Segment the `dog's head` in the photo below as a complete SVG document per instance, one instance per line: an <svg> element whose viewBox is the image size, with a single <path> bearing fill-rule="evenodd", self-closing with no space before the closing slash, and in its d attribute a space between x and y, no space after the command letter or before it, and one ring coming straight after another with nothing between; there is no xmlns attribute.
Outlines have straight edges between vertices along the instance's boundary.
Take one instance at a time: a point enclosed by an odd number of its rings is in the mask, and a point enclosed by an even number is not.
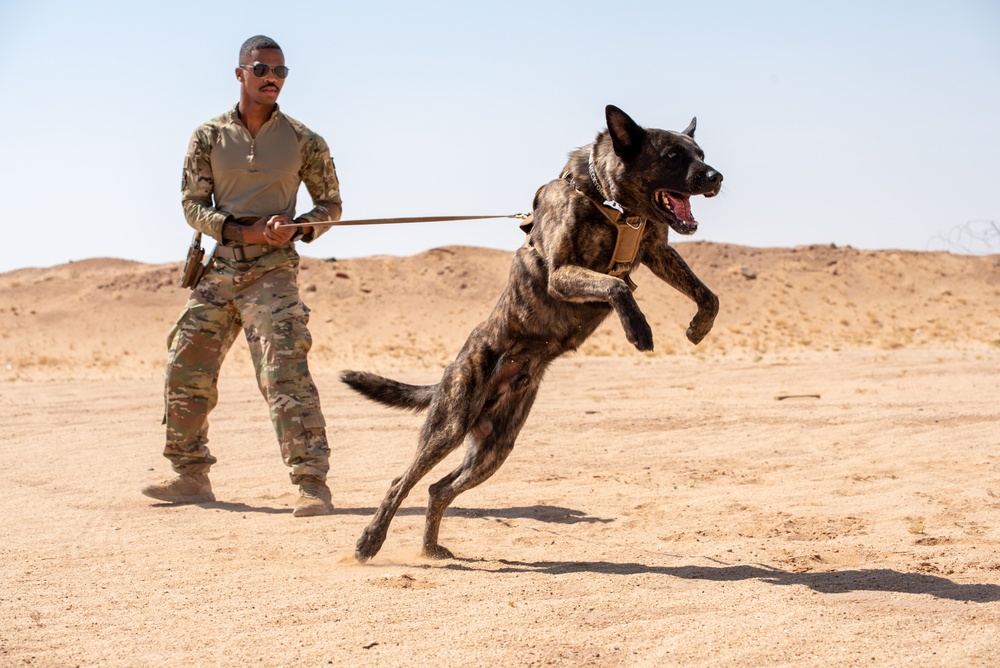
<svg viewBox="0 0 1000 668"><path fill-rule="evenodd" d="M695 232L698 225L691 212L690 197L698 195L713 197L720 191L723 175L704 162L704 153L694 140L696 119L682 132L642 128L620 109L610 104L606 109L608 131L614 156L608 150L598 157L611 184L612 195L630 215L638 215L648 220L656 220L666 223L680 234L688 235Z"/></svg>

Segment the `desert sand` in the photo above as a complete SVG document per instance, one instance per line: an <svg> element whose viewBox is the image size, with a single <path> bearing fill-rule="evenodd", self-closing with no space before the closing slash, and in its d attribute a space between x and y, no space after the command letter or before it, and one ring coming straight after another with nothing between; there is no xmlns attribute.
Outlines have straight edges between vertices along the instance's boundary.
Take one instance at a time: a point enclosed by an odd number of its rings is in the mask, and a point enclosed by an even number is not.
<svg viewBox="0 0 1000 668"><path fill-rule="evenodd" d="M162 505L138 494L141 485L170 476L163 448L161 379L166 334L187 296L176 284L181 266L98 259L0 274L0 455L5 491L0 497L0 665L77 666L497 666L997 666L1000 655L1000 258L814 246L776 250L684 242L678 250L721 299L722 312L707 340L694 348L682 336L694 306L646 272L638 272L636 297L653 327L657 350L641 354L630 347L613 317L579 351L554 363L511 458L490 481L459 497L443 522L441 540L457 558L433 562L418 554L427 486L456 464L457 452L412 492L395 520L383 550L367 565L354 562L352 546L385 492L413 454L421 416L392 411L355 396L336 379L342 368L368 369L411 382L433 382L500 295L509 264L508 252L462 247L441 248L415 256L303 260L300 285L312 312L312 366L331 428L333 516L292 518L296 489L289 484L242 340L226 361L211 432L217 503L183 506Z"/></svg>

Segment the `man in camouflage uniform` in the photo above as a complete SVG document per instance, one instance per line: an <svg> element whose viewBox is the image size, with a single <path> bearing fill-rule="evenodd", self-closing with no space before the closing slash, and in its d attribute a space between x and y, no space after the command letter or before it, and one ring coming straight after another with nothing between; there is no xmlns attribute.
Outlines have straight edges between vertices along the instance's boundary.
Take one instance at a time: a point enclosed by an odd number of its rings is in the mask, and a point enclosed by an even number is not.
<svg viewBox="0 0 1000 668"><path fill-rule="evenodd" d="M240 99L236 107L195 130L184 164L182 188L183 209L189 225L219 242L212 267L196 286L168 338L168 361L165 374L166 442L164 452L178 476L143 488L143 495L176 504L215 501L207 472L216 461L207 447L208 415L216 404L219 370L226 354L242 327L249 345L261 392L267 401L284 462L291 468L291 482L299 486L300 496L292 514L298 517L326 514L333 510L327 485L329 451L318 394L306 362L311 340L307 327L309 311L300 299L297 281L299 261L294 241L310 242L328 228L310 226L311 222L339 219L342 210L337 174L324 139L279 110L276 101L288 72L280 46L268 37L254 36L242 45L236 76L240 84ZM296 218L294 212L299 183L305 183L315 208Z"/></svg>

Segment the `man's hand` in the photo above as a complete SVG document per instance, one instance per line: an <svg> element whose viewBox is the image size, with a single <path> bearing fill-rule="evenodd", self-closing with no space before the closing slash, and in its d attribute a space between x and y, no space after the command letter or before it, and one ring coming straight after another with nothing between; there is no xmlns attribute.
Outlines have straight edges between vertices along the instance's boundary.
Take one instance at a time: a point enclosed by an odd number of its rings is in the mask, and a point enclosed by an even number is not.
<svg viewBox="0 0 1000 668"><path fill-rule="evenodd" d="M252 225L246 226L231 221L224 224L222 233L223 239L236 241L245 244L266 244L274 246L282 246L288 243L296 231L295 223L285 215L276 215L268 217L262 217L256 220ZM282 225L289 225L289 227L277 227Z"/></svg>
<svg viewBox="0 0 1000 668"><path fill-rule="evenodd" d="M266 220L263 231L264 243L275 246L282 246L288 243L294 235L296 231L296 224L287 215L281 214L272 216Z"/></svg>

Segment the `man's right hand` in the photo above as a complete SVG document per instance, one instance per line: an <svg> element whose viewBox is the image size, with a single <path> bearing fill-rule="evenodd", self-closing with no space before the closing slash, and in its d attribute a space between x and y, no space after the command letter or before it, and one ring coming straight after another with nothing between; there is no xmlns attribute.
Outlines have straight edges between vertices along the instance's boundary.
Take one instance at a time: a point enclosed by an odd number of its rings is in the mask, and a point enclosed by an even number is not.
<svg viewBox="0 0 1000 668"><path fill-rule="evenodd" d="M268 243L265 234L267 230L267 224L270 217L261 217L256 220L250 225L244 225L231 220L223 224L222 233L223 240L235 241L245 245L262 245Z"/></svg>

